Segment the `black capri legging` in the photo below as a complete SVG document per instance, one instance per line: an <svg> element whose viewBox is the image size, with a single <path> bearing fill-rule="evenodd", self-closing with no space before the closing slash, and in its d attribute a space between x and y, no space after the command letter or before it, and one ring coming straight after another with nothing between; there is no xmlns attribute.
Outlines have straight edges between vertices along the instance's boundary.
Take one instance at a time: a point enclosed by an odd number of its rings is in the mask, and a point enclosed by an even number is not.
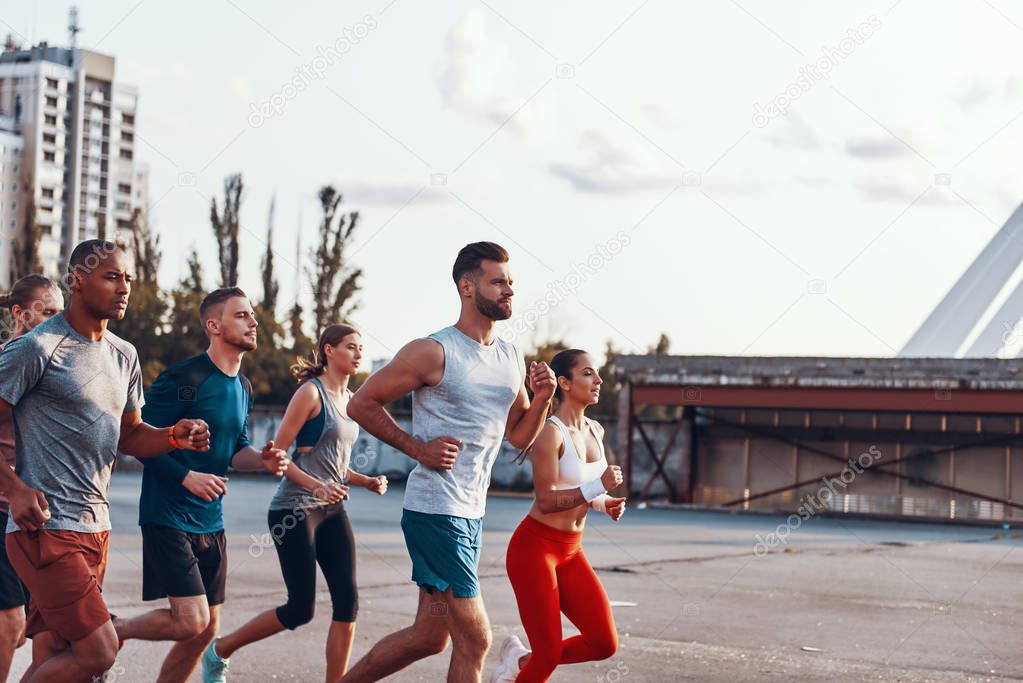
<svg viewBox="0 0 1023 683"><path fill-rule="evenodd" d="M354 622L358 609L355 548L353 534L343 503L327 506L294 510L270 510L268 514L270 533L274 541L287 591L287 603L276 608L276 615L285 628L292 630L311 621L314 613L316 585L316 563L318 562L327 582L332 602L332 620L343 622Z"/></svg>

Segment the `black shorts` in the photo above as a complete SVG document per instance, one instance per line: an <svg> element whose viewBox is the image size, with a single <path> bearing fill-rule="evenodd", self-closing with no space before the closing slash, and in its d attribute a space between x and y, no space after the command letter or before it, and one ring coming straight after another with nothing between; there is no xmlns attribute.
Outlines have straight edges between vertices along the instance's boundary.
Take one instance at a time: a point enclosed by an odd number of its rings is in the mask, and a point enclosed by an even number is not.
<svg viewBox="0 0 1023 683"><path fill-rule="evenodd" d="M148 601L168 597L186 597L206 595L209 605L219 605L225 601L227 568L226 545L224 530L208 533L191 533L164 526L147 524L141 526L143 541L143 600Z"/></svg>
<svg viewBox="0 0 1023 683"><path fill-rule="evenodd" d="M6 610L28 605L27 590L10 563L6 550L6 543L0 543L0 610ZM0 512L0 534L6 530L8 516L8 512Z"/></svg>

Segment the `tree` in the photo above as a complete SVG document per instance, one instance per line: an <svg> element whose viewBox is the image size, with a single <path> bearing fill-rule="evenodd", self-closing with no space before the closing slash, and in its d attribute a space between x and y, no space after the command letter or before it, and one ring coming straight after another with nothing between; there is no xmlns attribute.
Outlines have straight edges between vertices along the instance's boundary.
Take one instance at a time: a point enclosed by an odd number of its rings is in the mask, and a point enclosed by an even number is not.
<svg viewBox="0 0 1023 683"><path fill-rule="evenodd" d="M559 352L570 348L567 343L560 339L558 340L550 340L538 344L531 352L524 354L525 363L527 370L531 362L544 362L550 364L554 356Z"/></svg>
<svg viewBox="0 0 1023 683"><path fill-rule="evenodd" d="M159 237L153 235L143 220L141 209L135 209L131 221L132 239L128 247L134 258L136 279L132 286L128 310L124 319L110 323L111 331L134 344L139 353L145 385L151 383L168 364L168 352L177 353L176 344L172 346L167 344L170 338L166 333L165 327L168 308L164 293L159 287L157 275L162 255L159 245Z"/></svg>
<svg viewBox="0 0 1023 683"><path fill-rule="evenodd" d="M317 338L326 325L344 320L357 306L351 299L360 288L359 279L363 273L361 269L351 267L345 260L345 249L350 245L359 217L358 212L343 213L338 210L343 198L332 186L324 186L318 194L324 215L320 226L320 243L313 253L314 267L311 279L314 301L315 334Z"/></svg>
<svg viewBox="0 0 1023 683"><path fill-rule="evenodd" d="M289 331L292 341L291 353L296 357L309 357L315 347L315 340L310 339L305 333L302 326L303 320L303 307L296 301L292 308L290 309L288 317L289 323Z"/></svg>
<svg viewBox="0 0 1023 683"><path fill-rule="evenodd" d="M266 242L266 248L261 265L263 291L262 308L272 316L275 316L277 298L279 291L279 285L274 274L273 228L274 220L275 197L273 197L270 204Z"/></svg>
<svg viewBox="0 0 1023 683"><path fill-rule="evenodd" d="M655 345L648 347L648 353L658 355L668 355L670 350L670 340L666 333L662 332L659 337Z"/></svg>
<svg viewBox="0 0 1023 683"><path fill-rule="evenodd" d="M224 200L222 210L218 210L216 198L211 198L210 218L211 224L217 244L220 269L220 287L229 287L237 285L238 273L238 239L240 223L239 211L243 188L241 173L227 176L224 182Z"/></svg>
<svg viewBox="0 0 1023 683"><path fill-rule="evenodd" d="M294 356L279 343L284 337L284 327L270 314L263 307L260 302L253 307L259 324L257 328L257 349L246 354L243 364L243 371L252 384L254 398L260 403L285 406L295 389L295 382L290 372L290 366L294 361Z"/></svg>
<svg viewBox="0 0 1023 683"><path fill-rule="evenodd" d="M603 382L601 387L599 403L594 408L595 413L603 415L617 415L618 397L620 388L617 379L615 361L620 352L614 345L613 340L607 340L605 347L605 362L597 371Z"/></svg>
<svg viewBox="0 0 1023 683"><path fill-rule="evenodd" d="M169 363L199 354L205 350L208 345L208 341L200 321L199 312L200 305L205 295L202 267L198 255L197 250L193 247L187 262L188 273L171 293L172 302L169 319L170 333L173 337L173 344L168 345L167 354Z"/></svg>

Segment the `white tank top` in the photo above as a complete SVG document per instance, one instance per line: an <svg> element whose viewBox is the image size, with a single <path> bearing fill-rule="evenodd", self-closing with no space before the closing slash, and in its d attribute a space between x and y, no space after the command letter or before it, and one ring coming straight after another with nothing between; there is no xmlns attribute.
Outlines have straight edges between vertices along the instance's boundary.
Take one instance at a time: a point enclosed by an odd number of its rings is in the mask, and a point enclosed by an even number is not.
<svg viewBox="0 0 1023 683"><path fill-rule="evenodd" d="M579 455L574 442L566 425L557 416L551 416L547 420L559 427L563 437L564 447L559 462L558 479L554 489L559 490L577 488L584 482L599 478L608 467L604 446L601 440L594 429L592 420L584 417L586 424L599 445L600 458L593 462L585 462L585 455Z"/></svg>
<svg viewBox="0 0 1023 683"><path fill-rule="evenodd" d="M416 465L407 478L403 507L411 511L475 519L483 517L492 468L502 446L509 411L524 382L524 362L516 347L499 337L489 345L480 344L452 326L428 336L442 345L444 353L444 374L438 385L422 387L414 391L412 405L412 434L425 442L441 436L453 437L463 441L452 470L438 470Z"/></svg>

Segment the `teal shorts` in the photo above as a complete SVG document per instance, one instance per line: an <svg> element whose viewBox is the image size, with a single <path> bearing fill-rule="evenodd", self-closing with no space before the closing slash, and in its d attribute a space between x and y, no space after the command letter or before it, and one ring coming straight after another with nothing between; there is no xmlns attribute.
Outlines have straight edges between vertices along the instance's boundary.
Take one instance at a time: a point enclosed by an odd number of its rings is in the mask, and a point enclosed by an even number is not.
<svg viewBox="0 0 1023 683"><path fill-rule="evenodd" d="M450 587L454 596L460 598L478 597L480 593L478 571L481 550L482 528L482 519L473 519L444 515L422 513L403 509L401 526L413 567L411 580L430 593L434 589L444 592Z"/></svg>

